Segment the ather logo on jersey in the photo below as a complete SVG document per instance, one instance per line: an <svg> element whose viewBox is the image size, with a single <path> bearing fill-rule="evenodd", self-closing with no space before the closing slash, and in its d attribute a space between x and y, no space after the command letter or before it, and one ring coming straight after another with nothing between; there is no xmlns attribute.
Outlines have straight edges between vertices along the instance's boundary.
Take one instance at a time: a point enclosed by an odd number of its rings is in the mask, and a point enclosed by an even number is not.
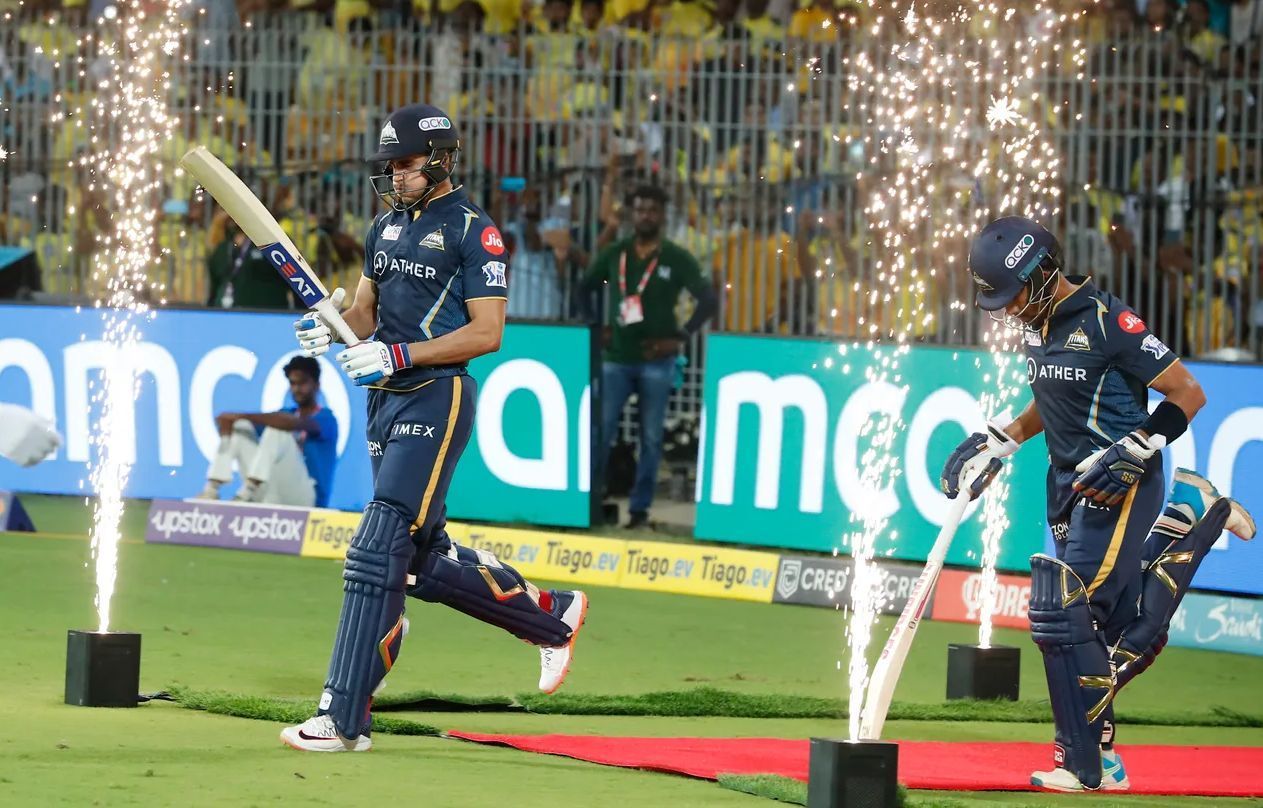
<svg viewBox="0 0 1263 808"><path fill-rule="evenodd" d="M488 227L483 230L480 240L483 247L489 254L497 256L502 255L505 251L504 243L501 235L496 227Z"/></svg>
<svg viewBox="0 0 1263 808"><path fill-rule="evenodd" d="M1028 383L1032 383L1039 379L1046 380L1067 381L1087 381L1087 371L1083 368L1054 364L1040 364L1033 358L1027 358Z"/></svg>
<svg viewBox="0 0 1263 808"><path fill-rule="evenodd" d="M388 270L424 279L434 279L437 275L437 271L434 267L411 261L389 257L384 251L379 251L374 254L373 261L373 271L376 276L381 276Z"/></svg>

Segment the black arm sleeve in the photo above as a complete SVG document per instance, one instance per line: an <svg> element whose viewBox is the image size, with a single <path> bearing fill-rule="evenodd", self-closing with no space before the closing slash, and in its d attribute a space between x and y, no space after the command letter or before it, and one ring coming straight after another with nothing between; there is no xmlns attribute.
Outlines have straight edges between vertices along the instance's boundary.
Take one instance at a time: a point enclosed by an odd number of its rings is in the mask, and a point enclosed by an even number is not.
<svg viewBox="0 0 1263 808"><path fill-rule="evenodd" d="M713 287L706 285L692 291L696 299L697 304L694 311L682 329L689 335L696 333L704 323L714 315L718 308L718 297Z"/></svg>

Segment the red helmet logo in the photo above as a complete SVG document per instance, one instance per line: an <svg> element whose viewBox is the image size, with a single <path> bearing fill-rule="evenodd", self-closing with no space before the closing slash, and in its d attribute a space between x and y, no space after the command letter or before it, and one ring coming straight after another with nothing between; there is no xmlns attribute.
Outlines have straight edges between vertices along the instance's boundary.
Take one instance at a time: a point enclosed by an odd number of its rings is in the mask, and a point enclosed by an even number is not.
<svg viewBox="0 0 1263 808"><path fill-rule="evenodd" d="M1133 312L1125 311L1119 315L1118 322L1123 331L1130 334L1138 334L1146 329L1146 325L1138 315Z"/></svg>
<svg viewBox="0 0 1263 808"><path fill-rule="evenodd" d="M490 254L498 256L504 253L505 249L503 240L497 228L493 227L486 227L481 236L481 243L485 250Z"/></svg>

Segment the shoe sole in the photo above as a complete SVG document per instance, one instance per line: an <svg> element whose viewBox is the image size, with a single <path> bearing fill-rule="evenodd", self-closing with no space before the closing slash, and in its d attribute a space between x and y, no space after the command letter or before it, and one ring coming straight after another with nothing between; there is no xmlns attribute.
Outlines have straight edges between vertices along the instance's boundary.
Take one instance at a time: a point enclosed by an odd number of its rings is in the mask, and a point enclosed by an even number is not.
<svg viewBox="0 0 1263 808"><path fill-rule="evenodd" d="M583 599L579 618L567 644L570 650L567 662L556 684L550 689L540 691L547 695L555 693L565 681L574 659L574 646L580 631L586 620L586 615L589 605L589 601L586 594L579 593Z"/></svg>
<svg viewBox="0 0 1263 808"><path fill-rule="evenodd" d="M1046 791L1062 793L1080 793L1087 790L1083 788L1071 788L1063 787L1031 780L1031 785L1035 786Z"/></svg>
<svg viewBox="0 0 1263 808"><path fill-rule="evenodd" d="M1049 783L1044 783L1033 777L1029 779L1031 784L1048 791L1053 791L1063 793L1077 793L1093 791L1081 785L1077 788L1069 787L1064 787ZM1107 783L1103 781L1101 786L1094 791L1126 792L1130 789L1129 779L1125 779L1120 782L1112 783Z"/></svg>
<svg viewBox="0 0 1263 808"><path fill-rule="evenodd" d="M1256 523L1253 518L1240 503L1233 499L1229 498L1232 510L1230 515L1229 522L1233 522L1233 516L1237 517L1239 524L1235 527L1229 526L1228 529L1244 541L1251 541L1257 533Z"/></svg>

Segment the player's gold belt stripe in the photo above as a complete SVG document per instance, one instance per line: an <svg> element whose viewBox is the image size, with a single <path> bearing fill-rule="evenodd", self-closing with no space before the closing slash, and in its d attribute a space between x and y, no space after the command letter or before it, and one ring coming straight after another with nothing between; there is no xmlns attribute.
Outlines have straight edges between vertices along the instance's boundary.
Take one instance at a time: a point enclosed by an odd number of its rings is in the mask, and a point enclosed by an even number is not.
<svg viewBox="0 0 1263 808"><path fill-rule="evenodd" d="M443 470L445 457L447 453L458 418L462 391L462 377L458 375L452 377L453 387L447 427L433 468L426 487L417 518L412 525L414 531L422 527L426 519L431 503L433 495Z"/></svg>
<svg viewBox="0 0 1263 808"><path fill-rule="evenodd" d="M1122 504L1119 516L1106 553L1101 565L1087 590L1089 597L1107 580L1114 567L1122 544L1134 499L1138 490L1140 482L1129 491Z"/></svg>

